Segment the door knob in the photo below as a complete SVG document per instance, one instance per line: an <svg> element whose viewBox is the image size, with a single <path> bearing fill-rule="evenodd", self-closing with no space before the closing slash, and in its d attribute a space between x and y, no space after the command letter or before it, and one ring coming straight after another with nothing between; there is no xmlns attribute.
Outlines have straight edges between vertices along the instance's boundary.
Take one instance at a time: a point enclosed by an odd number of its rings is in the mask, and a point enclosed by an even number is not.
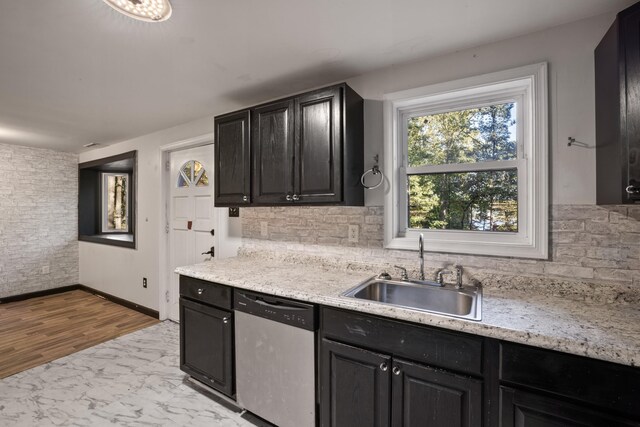
<svg viewBox="0 0 640 427"><path fill-rule="evenodd" d="M400 375L401 371L399 367L398 366L394 366L392 370L393 374L397 376L398 375Z"/></svg>
<svg viewBox="0 0 640 427"><path fill-rule="evenodd" d="M242 201L244 202L247 202L248 201L248 197L249 196L245 195L242 197Z"/></svg>
<svg viewBox="0 0 640 427"><path fill-rule="evenodd" d="M292 196L289 194L286 195L286 200L288 201L292 201Z"/></svg>
<svg viewBox="0 0 640 427"><path fill-rule="evenodd" d="M626 187L626 192L629 194L640 194L640 187L632 185L630 185Z"/></svg>
<svg viewBox="0 0 640 427"><path fill-rule="evenodd" d="M294 202L295 201L299 201L300 200L300 196L296 194L294 194L292 198Z"/></svg>
<svg viewBox="0 0 640 427"><path fill-rule="evenodd" d="M388 367L387 363L384 362L380 364L380 369L384 372L386 372L388 369Z"/></svg>
<svg viewBox="0 0 640 427"><path fill-rule="evenodd" d="M211 255L211 257L214 257L215 255L215 248L212 246L209 251L201 253L203 254L201 255Z"/></svg>

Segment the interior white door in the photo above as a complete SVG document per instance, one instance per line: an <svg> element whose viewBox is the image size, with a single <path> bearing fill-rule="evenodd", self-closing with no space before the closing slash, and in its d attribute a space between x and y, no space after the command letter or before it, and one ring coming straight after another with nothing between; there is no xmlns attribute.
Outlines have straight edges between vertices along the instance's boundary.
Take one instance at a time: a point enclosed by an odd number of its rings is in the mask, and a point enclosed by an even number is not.
<svg viewBox="0 0 640 427"><path fill-rule="evenodd" d="M173 271L177 267L207 261L214 257L217 244L217 237L215 233L215 227L217 223L217 214L213 202L213 163L214 153L213 144L170 153L169 206L170 287L169 292L169 318L179 322L179 276Z"/></svg>

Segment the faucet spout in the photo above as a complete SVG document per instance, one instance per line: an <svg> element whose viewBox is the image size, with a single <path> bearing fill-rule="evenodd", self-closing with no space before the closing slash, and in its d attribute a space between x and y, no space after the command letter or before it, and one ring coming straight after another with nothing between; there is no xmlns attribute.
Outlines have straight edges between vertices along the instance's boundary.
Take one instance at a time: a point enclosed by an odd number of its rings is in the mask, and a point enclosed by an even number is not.
<svg viewBox="0 0 640 427"><path fill-rule="evenodd" d="M420 268L420 280L425 280L424 265L424 238L422 232L419 236L419 248Z"/></svg>

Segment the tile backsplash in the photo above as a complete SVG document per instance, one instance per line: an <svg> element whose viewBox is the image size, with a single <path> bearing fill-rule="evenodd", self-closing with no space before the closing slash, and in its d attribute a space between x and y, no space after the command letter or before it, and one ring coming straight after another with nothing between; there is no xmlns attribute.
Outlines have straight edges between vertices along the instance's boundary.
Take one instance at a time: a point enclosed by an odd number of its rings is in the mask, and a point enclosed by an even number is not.
<svg viewBox="0 0 640 427"><path fill-rule="evenodd" d="M640 286L640 206L553 205L550 210L550 259L539 260L438 253L424 254L428 269L434 270L453 263L461 264L477 279L499 281L502 276L581 281L589 283L605 283ZM288 243L287 248L304 248L305 252L341 254L356 263L363 258L381 261L405 262L417 269L416 253L411 251L392 251L383 249L383 207L267 207L241 209L243 237L250 239L265 240ZM349 225L357 225L359 230L359 242L349 242L348 235Z"/></svg>

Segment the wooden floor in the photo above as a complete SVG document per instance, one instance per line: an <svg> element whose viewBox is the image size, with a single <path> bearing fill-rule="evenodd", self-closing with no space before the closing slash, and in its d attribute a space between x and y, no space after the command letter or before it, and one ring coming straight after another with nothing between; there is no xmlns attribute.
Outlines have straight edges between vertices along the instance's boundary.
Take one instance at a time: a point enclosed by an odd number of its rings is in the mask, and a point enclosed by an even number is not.
<svg viewBox="0 0 640 427"><path fill-rule="evenodd" d="M157 319L140 313L81 290L74 290L68 292L4 304L0 304L0 379L120 336L157 323Z"/></svg>

